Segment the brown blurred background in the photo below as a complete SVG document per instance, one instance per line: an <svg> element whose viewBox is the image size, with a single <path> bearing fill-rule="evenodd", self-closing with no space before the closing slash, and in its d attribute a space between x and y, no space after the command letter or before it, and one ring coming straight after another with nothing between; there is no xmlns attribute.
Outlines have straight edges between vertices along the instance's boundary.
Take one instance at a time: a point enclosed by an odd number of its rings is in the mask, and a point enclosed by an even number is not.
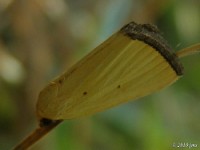
<svg viewBox="0 0 200 150"><path fill-rule="evenodd" d="M140 23L153 23L162 31L163 35L168 41L175 51L198 42L200 42L200 0L98 0L96 1L90 0L0 0L0 150L10 149L16 144L38 124L35 115L35 106L39 91L50 81L68 68L95 47L128 22L133 21ZM89 117L77 120L67 120L50 133L32 148L34 150L131 150L135 149L146 150L154 150L159 149L166 150L173 149L172 145L181 142L198 144L198 150L200 147L200 121L199 117L200 111L200 55L183 58L182 61L185 67L185 75L178 82L162 91L134 102L128 103L99 114Z"/></svg>

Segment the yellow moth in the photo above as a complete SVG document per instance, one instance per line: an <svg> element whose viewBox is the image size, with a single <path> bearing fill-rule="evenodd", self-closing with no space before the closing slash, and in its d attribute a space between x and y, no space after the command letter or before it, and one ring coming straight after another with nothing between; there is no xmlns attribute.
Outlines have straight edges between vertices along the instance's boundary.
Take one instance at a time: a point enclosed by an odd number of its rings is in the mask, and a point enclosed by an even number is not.
<svg viewBox="0 0 200 150"><path fill-rule="evenodd" d="M55 126L65 119L71 119L78 118L94 114L115 106L150 94L168 86L181 77L183 73L183 68L178 58L194 52L200 48L199 44L189 48L187 48L175 54L168 45L160 34L157 28L148 24L138 24L131 22L125 26L96 48L90 53L73 66L65 73L53 81L40 92L37 104L37 115L40 121L40 127L32 134L14 149L25 149L31 145Z"/></svg>
<svg viewBox="0 0 200 150"><path fill-rule="evenodd" d="M108 39L81 60L65 73L52 82L45 88L41 92L37 104L37 115L41 118L46 118L54 120L67 119L72 119L90 115L125 102L139 98L161 89L176 81L182 74L182 67L176 55L170 49L154 27L149 25L138 25L134 23L130 23Z"/></svg>

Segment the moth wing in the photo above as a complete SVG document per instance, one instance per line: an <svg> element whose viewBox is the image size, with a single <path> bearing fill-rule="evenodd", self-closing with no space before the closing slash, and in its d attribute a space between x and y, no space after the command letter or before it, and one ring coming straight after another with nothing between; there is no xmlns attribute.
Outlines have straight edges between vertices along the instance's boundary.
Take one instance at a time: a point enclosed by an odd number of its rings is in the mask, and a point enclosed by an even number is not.
<svg viewBox="0 0 200 150"><path fill-rule="evenodd" d="M128 101L131 100L137 99L152 93L165 87L177 80L178 76L171 66L161 54L155 49L142 41L130 39L128 36L124 36L122 33L118 32L102 44L76 64L67 72L54 81L41 92L39 98L37 105L37 112L39 117L47 118L55 120L62 119L70 119L77 118L93 114Z"/></svg>

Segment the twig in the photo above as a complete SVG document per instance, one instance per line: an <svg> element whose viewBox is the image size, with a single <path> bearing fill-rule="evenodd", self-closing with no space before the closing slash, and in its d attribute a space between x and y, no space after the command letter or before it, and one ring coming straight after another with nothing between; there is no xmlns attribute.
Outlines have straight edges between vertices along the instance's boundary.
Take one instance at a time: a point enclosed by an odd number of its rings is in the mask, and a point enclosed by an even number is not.
<svg viewBox="0 0 200 150"><path fill-rule="evenodd" d="M194 54L198 52L200 52L200 43L193 45L189 47L185 48L180 51L179 50L176 54L179 58L189 55Z"/></svg>
<svg viewBox="0 0 200 150"><path fill-rule="evenodd" d="M38 128L34 131L26 138L12 150L25 150L27 149L39 140L51 130L54 128L64 120L57 120L53 121L48 119L42 119L40 122L40 124Z"/></svg>

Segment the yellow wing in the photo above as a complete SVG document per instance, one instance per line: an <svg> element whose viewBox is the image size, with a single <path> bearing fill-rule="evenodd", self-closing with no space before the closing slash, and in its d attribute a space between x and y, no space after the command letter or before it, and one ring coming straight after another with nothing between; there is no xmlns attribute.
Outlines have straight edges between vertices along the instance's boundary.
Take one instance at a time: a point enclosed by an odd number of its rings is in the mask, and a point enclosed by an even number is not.
<svg viewBox="0 0 200 150"><path fill-rule="evenodd" d="M175 55L169 51L167 45L162 40L160 41L157 31L149 25L138 25L134 23L130 23L112 36L76 64L67 72L52 82L45 88L40 93L37 105L37 113L40 118L46 118L54 120L63 119L70 119L77 118L93 114L128 101L140 98L159 90L169 85L178 79L179 75L182 75L182 68Z"/></svg>

